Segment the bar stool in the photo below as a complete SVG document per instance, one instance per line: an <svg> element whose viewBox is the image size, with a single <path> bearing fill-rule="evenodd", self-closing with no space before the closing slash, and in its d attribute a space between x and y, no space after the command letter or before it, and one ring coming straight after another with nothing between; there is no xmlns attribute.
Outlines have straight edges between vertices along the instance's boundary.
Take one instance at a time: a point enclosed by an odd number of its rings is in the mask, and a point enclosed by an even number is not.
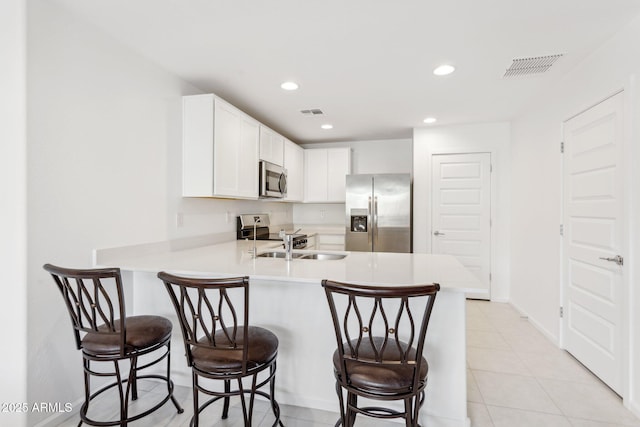
<svg viewBox="0 0 640 427"><path fill-rule="evenodd" d="M194 415L190 425L198 427L200 413L212 403L223 399L222 419L228 418L230 396L240 396L245 426L251 426L255 394L269 399L275 419L273 426L282 425L279 406L274 397L276 365L278 342L277 336L265 328L249 325L249 277L218 279L181 277L160 271L158 278L163 281L179 318L185 345L187 363L192 369ZM206 382L199 382L203 378L223 381L224 391L214 390L205 386ZM213 397L199 405L199 392ZM247 389L242 382L245 377L251 377L251 386ZM259 389L268 384L270 389L268 393ZM249 394L248 409L244 395ZM232 382L237 383L237 388L231 389Z"/></svg>
<svg viewBox="0 0 640 427"><path fill-rule="evenodd" d="M384 419L404 417L406 426L417 427L419 411L424 401L424 391L427 382L428 364L423 354L425 336L436 295L440 288L439 284L408 286L371 286L322 280L332 317L338 347L333 354L334 373L340 408L340 417L335 426L352 427L358 414ZM358 397L381 401L403 401L405 409L377 406L358 406ZM346 404L343 394L343 389L347 391Z"/></svg>
<svg viewBox="0 0 640 427"><path fill-rule="evenodd" d="M126 317L125 304L120 269L116 268L92 269L71 269L47 264L42 267L51 274L62 295L71 319L77 348L82 351L84 371L85 400L80 409L80 425L84 423L96 426L126 426L129 422L137 420L148 415L161 407L170 399L180 414L183 410L173 395L173 383L170 377L170 343L172 328L171 322L164 317L147 315ZM129 415L129 395L133 401L138 399L138 391L137 382L142 379L155 379L164 382L167 388L166 394L152 407L134 415ZM91 401L105 392L117 388L120 415L118 420L99 421L91 418L87 415ZM91 391L91 376L102 377L115 377L113 381L96 391ZM166 359L166 375L151 373L142 375L138 373L157 364ZM113 371L95 370L91 363L113 364ZM120 365L124 360L129 362L128 373L122 371ZM141 367L138 363L144 355L144 361Z"/></svg>

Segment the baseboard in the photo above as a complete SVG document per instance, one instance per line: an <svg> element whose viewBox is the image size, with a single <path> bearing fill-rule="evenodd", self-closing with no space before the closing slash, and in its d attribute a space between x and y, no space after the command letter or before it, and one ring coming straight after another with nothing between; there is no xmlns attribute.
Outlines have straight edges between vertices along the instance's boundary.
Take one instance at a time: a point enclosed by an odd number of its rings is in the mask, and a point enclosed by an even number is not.
<svg viewBox="0 0 640 427"><path fill-rule="evenodd" d="M559 337L555 336L545 329L542 324L537 321L533 318L524 310L516 304L512 302L508 302L521 316L526 317L530 324L533 326L542 334L555 345L560 348Z"/></svg>
<svg viewBox="0 0 640 427"><path fill-rule="evenodd" d="M624 406L632 412L636 417L640 418L640 403L636 402L630 402L626 399L623 399Z"/></svg>

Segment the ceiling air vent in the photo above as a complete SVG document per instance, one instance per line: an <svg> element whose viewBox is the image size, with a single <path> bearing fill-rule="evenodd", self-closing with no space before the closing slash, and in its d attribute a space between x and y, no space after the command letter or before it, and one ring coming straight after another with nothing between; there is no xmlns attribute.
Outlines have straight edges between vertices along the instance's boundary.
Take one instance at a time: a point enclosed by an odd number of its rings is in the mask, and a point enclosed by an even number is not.
<svg viewBox="0 0 640 427"><path fill-rule="evenodd" d="M524 58L515 58L512 63L503 76L503 78L510 78L545 73L563 54L556 54L554 55Z"/></svg>
<svg viewBox="0 0 640 427"><path fill-rule="evenodd" d="M313 116L324 115L323 111L320 109L316 109L309 109L301 110L301 113L306 116Z"/></svg>

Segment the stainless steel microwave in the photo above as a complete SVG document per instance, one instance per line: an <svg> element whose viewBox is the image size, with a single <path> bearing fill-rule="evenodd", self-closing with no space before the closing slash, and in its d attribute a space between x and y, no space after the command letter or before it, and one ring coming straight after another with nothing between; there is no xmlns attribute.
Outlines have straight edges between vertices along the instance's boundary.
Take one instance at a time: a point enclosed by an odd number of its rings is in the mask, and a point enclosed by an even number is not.
<svg viewBox="0 0 640 427"><path fill-rule="evenodd" d="M259 194L260 198L285 198L287 191L287 177L286 170L282 167L266 161L259 161Z"/></svg>

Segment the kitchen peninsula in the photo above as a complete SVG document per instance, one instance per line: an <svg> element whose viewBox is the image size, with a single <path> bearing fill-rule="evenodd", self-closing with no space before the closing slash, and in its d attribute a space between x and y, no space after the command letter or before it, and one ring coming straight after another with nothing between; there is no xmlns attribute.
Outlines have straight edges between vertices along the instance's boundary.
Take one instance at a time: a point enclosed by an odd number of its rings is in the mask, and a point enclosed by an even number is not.
<svg viewBox="0 0 640 427"><path fill-rule="evenodd" d="M265 326L279 337L278 371L276 377L276 398L280 403L338 412L331 358L335 347L335 338L325 296L320 283L322 279L378 285L436 283L441 285L427 334L425 353L430 369L425 403L421 411L423 425L462 427L468 426L466 394L465 313L465 292L486 293L477 279L452 256L444 255L355 252L332 252L347 255L342 259L326 260L297 258L287 262L283 258L261 257L253 258L249 251L253 246L253 241L233 241L178 248L170 242L132 247L96 250L94 261L97 266L118 266L122 269L130 312L164 315L178 325L170 300L156 274L162 270L183 275L217 277L246 275L250 277L250 320L252 324ZM174 328L172 368L175 383L191 387L191 376L180 350L183 345L179 330ZM258 241L258 254L282 246L272 241ZM316 251L295 251L307 253Z"/></svg>

